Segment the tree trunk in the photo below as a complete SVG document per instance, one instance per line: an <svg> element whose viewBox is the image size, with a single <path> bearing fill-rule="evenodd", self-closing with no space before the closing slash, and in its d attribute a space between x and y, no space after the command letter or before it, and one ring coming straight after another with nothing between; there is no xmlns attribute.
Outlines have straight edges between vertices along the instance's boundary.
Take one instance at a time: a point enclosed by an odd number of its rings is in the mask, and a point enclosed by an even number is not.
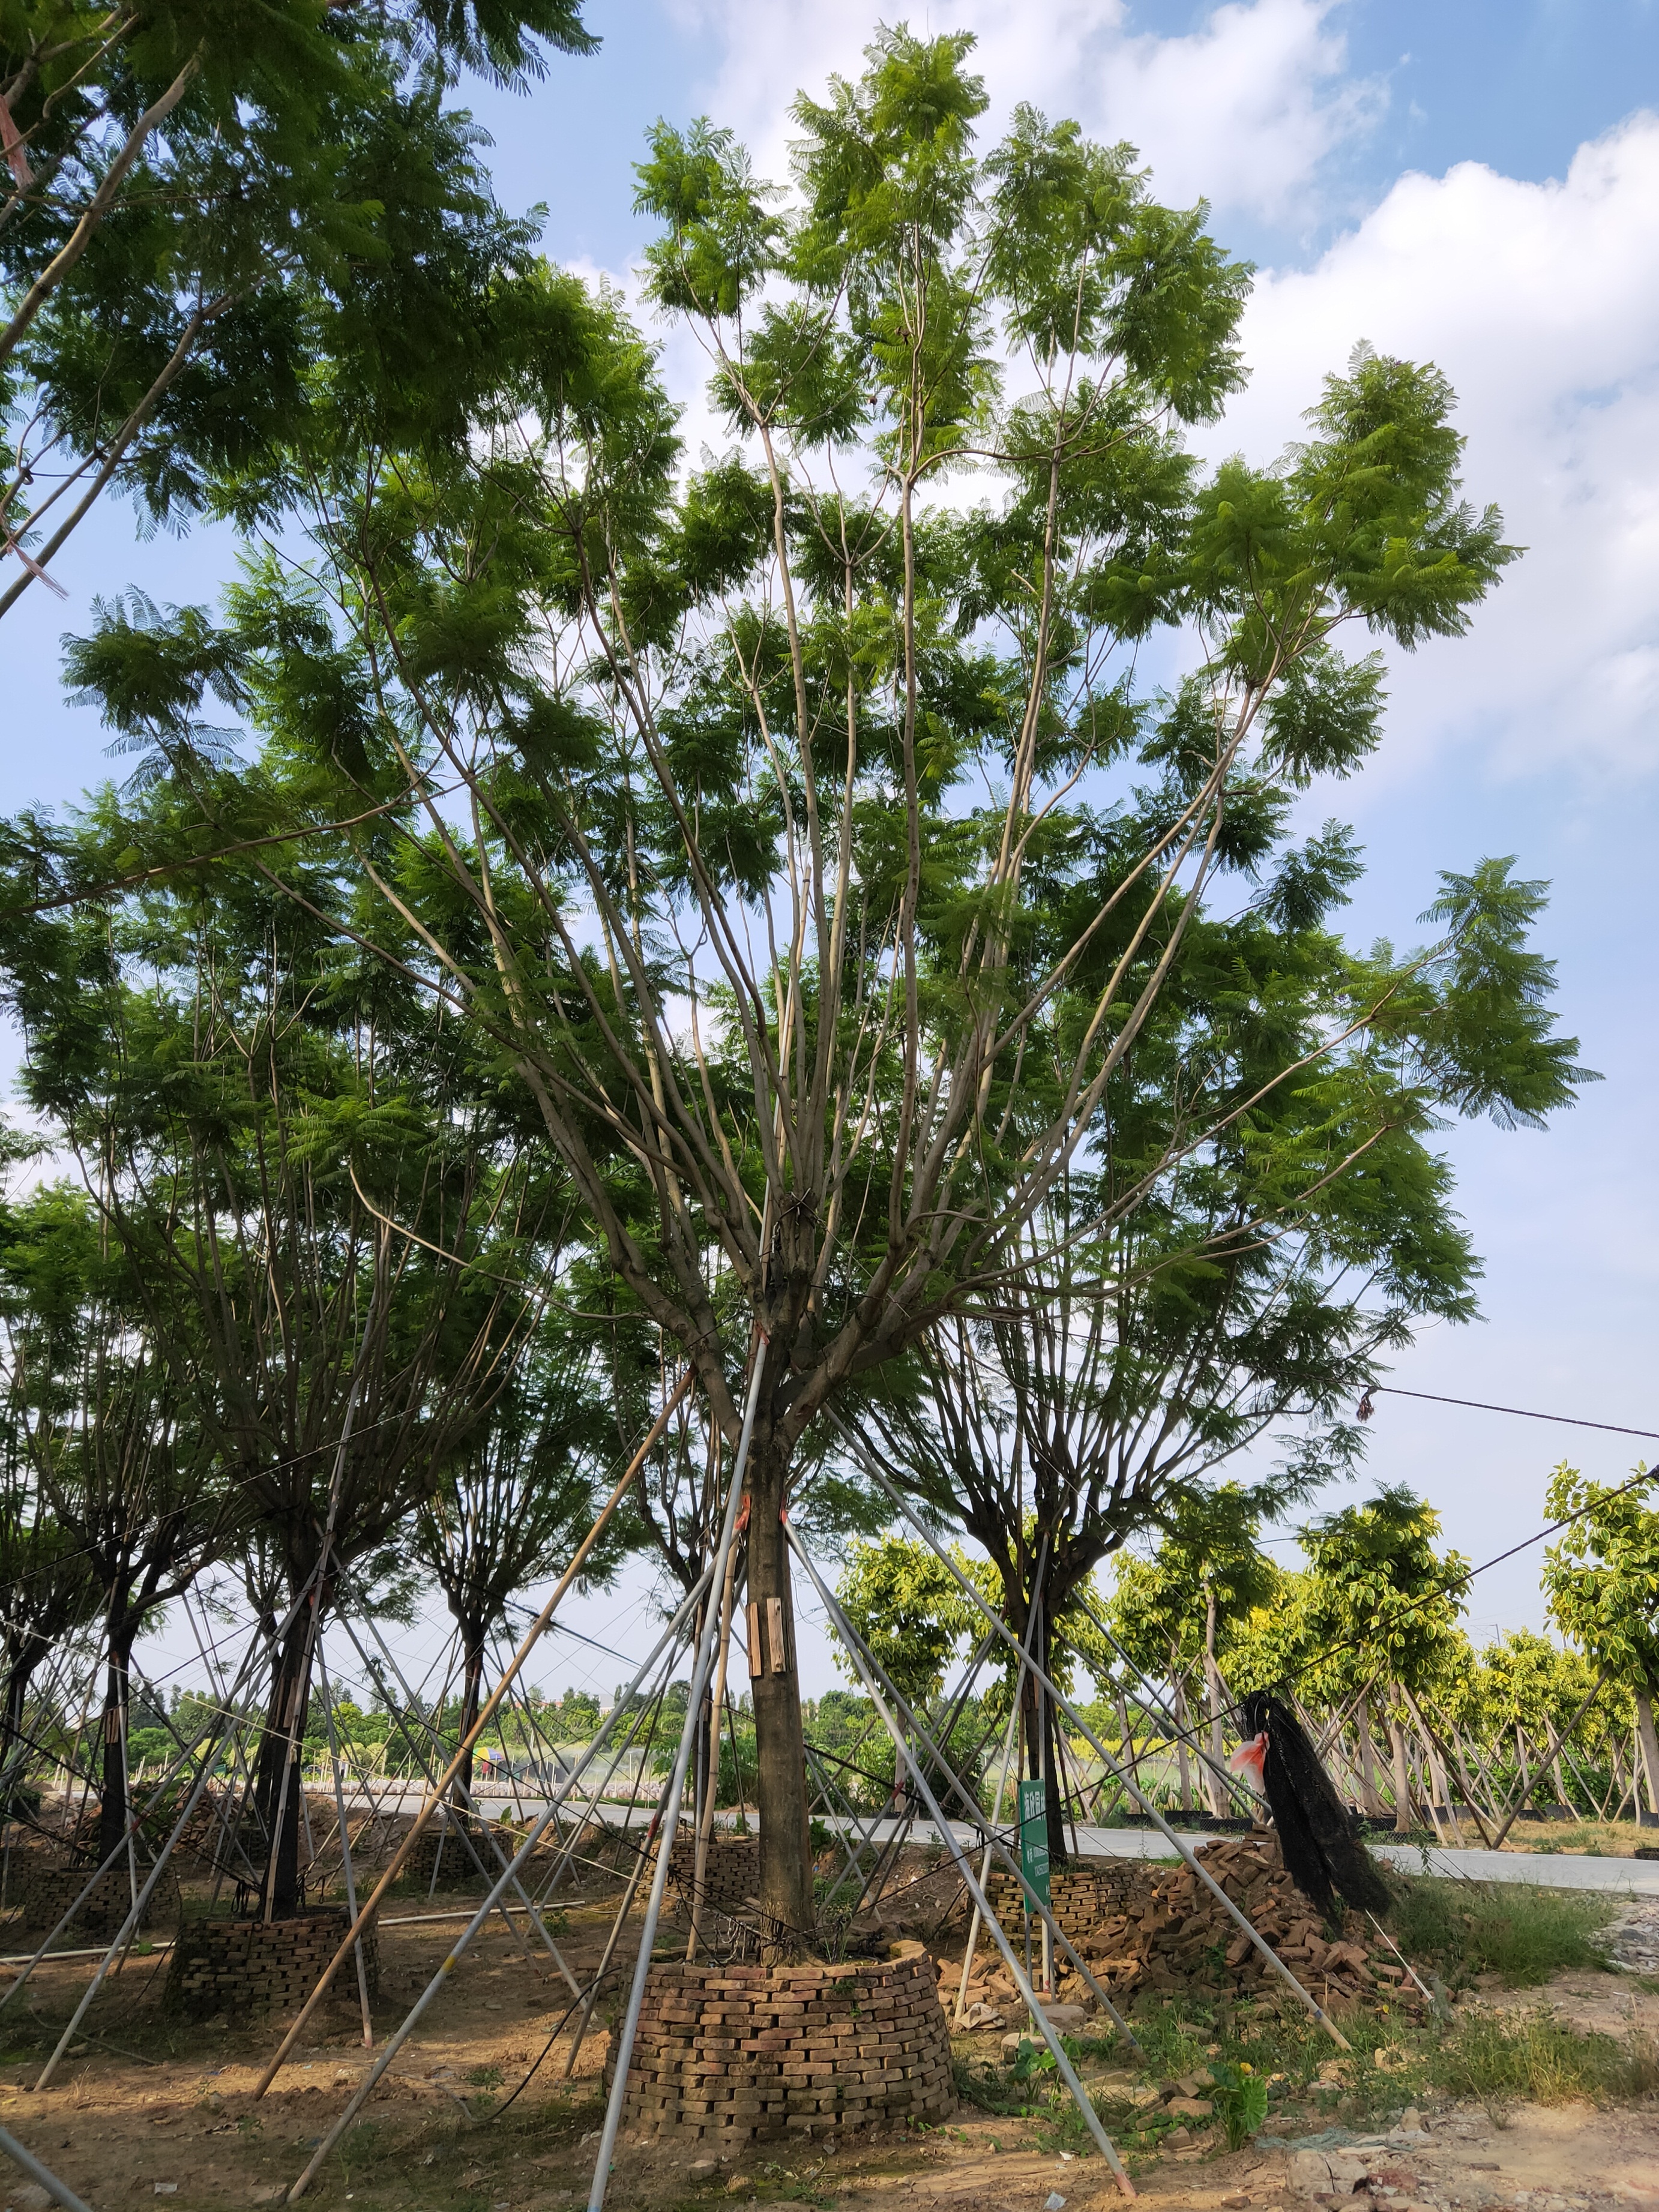
<svg viewBox="0 0 1659 2212"><path fill-rule="evenodd" d="M804 1735L799 1702L790 1561L781 1519L789 1469L787 1455L774 1437L761 1434L757 1422L748 1464L747 1588L749 1602L750 1686L757 1737L757 1798L759 1820L760 1899L763 1914L771 1923L768 1949L781 1959L805 1954L816 1939L816 1915L810 1849Z"/></svg>
<svg viewBox="0 0 1659 2212"><path fill-rule="evenodd" d="M1181 1809L1185 1815L1193 1812L1192 1780L1186 1737L1190 1727L1190 1716L1186 1696L1184 1677L1176 1663L1172 1661L1171 1680L1176 1728L1176 1745L1180 1787Z"/></svg>
<svg viewBox="0 0 1659 2212"><path fill-rule="evenodd" d="M28 1764L27 1755L19 1756L28 1685L35 1662L20 1648L9 1655L3 1706L0 1710L0 1819L9 1818L14 1783L21 1781ZM9 1780L9 1771L14 1757L18 1758L18 1773ZM38 1655L40 1647L37 1643L34 1647Z"/></svg>
<svg viewBox="0 0 1659 2212"><path fill-rule="evenodd" d="M1659 1815L1659 1731L1656 1730L1654 1710L1650 1693L1644 1688L1638 1687L1635 1692L1637 1726L1645 1771L1650 1811Z"/></svg>
<svg viewBox="0 0 1659 2212"><path fill-rule="evenodd" d="M121 1846L127 1832L128 1800L125 1765L130 1715L130 1664L137 1625L135 1620L131 1626L111 1629L102 1721L101 1790L97 1852L100 1863Z"/></svg>
<svg viewBox="0 0 1659 2212"><path fill-rule="evenodd" d="M1522 1730L1517 1723L1514 1730L1520 1779L1519 1809L1524 1810L1534 1796L1533 1783L1527 1759L1525 1744Z"/></svg>
<svg viewBox="0 0 1659 2212"><path fill-rule="evenodd" d="M309 1693L310 1628L307 1608L303 1607L290 1626L275 1666L271 1698L258 1753L254 1799L264 1859L264 1874L256 1905L263 1917L268 1899L272 1918L292 1917L302 1904L299 1856L302 1819L301 1807L301 1759L289 1756L291 1741L296 1747L303 1741Z"/></svg>
<svg viewBox="0 0 1659 2212"><path fill-rule="evenodd" d="M1218 1626L1216 1601L1212 1586L1206 1585L1206 1642L1204 1659L1209 1717L1211 1763L1204 1771L1211 1811L1218 1820L1228 1812L1228 1800L1219 1771L1223 1765L1224 1752L1222 1715L1224 1704L1216 1654Z"/></svg>
<svg viewBox="0 0 1659 2212"><path fill-rule="evenodd" d="M1462 1827L1455 1808L1454 1796L1447 1768L1432 1738L1425 1735L1425 1754L1433 1800L1445 1807L1445 1818L1457 1843L1462 1843Z"/></svg>
<svg viewBox="0 0 1659 2212"><path fill-rule="evenodd" d="M1047 1840L1051 1867L1066 1865L1071 1855L1066 1839L1064 1814L1065 1776L1059 1752L1057 1717L1052 1698L1039 1685L1040 1706L1043 1732L1043 1777L1046 1784L1045 1796Z"/></svg>
<svg viewBox="0 0 1659 2212"><path fill-rule="evenodd" d="M1032 1692L1034 1727L1028 1731L1030 1776L1044 1780L1046 1839L1051 1867L1066 1864L1069 1859L1063 1814L1063 1775L1058 1754L1056 1714L1051 1695L1032 1674L1028 1679ZM1037 1666L1052 1679L1051 1614L1047 1588L1033 1592L1033 1601L1039 1608L1037 1633L1033 1644Z"/></svg>
<svg viewBox="0 0 1659 2212"><path fill-rule="evenodd" d="M1395 1832L1407 1833L1413 1826L1410 1773L1403 1731L1396 1714L1391 1708L1387 1719L1395 1791Z"/></svg>
<svg viewBox="0 0 1659 2212"><path fill-rule="evenodd" d="M1123 1736L1123 1753L1120 1764L1127 1764L1135 1789L1139 1791L1141 1787L1139 1768L1139 1751L1131 1723L1125 1694L1121 1688L1116 1692L1116 1700ZM1133 1808L1137 1814L1140 1808L1136 1804Z"/></svg>
<svg viewBox="0 0 1659 2212"><path fill-rule="evenodd" d="M1369 1693L1364 1693L1358 1701L1357 1712L1362 1808L1368 1819L1381 1820L1384 1814L1384 1806L1376 1778L1375 1752Z"/></svg>
<svg viewBox="0 0 1659 2212"><path fill-rule="evenodd" d="M459 1734L459 1741L464 1741L476 1723L482 1699L482 1686L484 1661L485 1623L476 1618L463 1621L464 1666ZM465 1751L452 1790L452 1801L458 1811L470 1805L474 1771L474 1751L470 1747Z"/></svg>

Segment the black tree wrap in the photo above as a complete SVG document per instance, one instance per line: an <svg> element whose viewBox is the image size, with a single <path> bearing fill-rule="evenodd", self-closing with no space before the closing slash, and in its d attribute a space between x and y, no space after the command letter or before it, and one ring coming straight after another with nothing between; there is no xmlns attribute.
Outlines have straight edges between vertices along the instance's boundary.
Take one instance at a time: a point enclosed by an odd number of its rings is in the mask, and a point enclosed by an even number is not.
<svg viewBox="0 0 1659 2212"><path fill-rule="evenodd" d="M1311 1741L1291 1710L1279 1698L1257 1692L1243 1699L1243 1723L1248 1736L1267 1734L1267 1747L1262 1768L1263 1784L1277 1830L1283 1862L1297 1887L1329 1917L1338 1893L1348 1905L1382 1913L1389 1908L1391 1896L1380 1873L1361 1841Z"/></svg>

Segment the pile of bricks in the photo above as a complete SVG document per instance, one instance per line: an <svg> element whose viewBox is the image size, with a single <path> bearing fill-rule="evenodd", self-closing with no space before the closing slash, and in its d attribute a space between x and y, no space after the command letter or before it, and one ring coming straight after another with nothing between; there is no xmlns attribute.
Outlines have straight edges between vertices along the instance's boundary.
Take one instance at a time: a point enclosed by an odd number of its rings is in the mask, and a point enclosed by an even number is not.
<svg viewBox="0 0 1659 2212"><path fill-rule="evenodd" d="M782 1966L659 1964L651 1969L629 2073L623 2124L634 2136L668 2136L728 2148L750 2139L799 2139L914 2119L938 2123L956 2106L949 2037L933 1962L919 1942L903 1942L884 1960ZM614 2055L606 2063L607 2085L614 2075Z"/></svg>
<svg viewBox="0 0 1659 2212"><path fill-rule="evenodd" d="M711 1834L708 1841L702 1892L704 1911L732 1917L741 1917L748 1902L757 1894L759 1885L759 1846L757 1838ZM677 1837L670 1850L667 1895L678 1917L689 1923L695 1886L696 1838L682 1835Z"/></svg>
<svg viewBox="0 0 1659 2212"><path fill-rule="evenodd" d="M167 1987L167 2003L192 2020L299 2007L312 1993L349 1924L343 1908L321 1908L268 1923L254 1919L190 1921L181 1927L172 1956ZM361 1937L370 1999L378 1993L379 1959L376 1924L371 1921ZM356 2000L356 1973L349 1961L334 1984L336 1994Z"/></svg>
<svg viewBox="0 0 1659 2212"><path fill-rule="evenodd" d="M1145 1893L1146 1869L1135 1860L1079 1858L1050 1868L1050 1905L1058 1924L1074 1942L1112 1916L1126 1912ZM988 1902L1006 1931L1018 1928L1028 1902L1023 1887L1006 1865L994 1865L988 1890Z"/></svg>
<svg viewBox="0 0 1659 2212"><path fill-rule="evenodd" d="M39 1866L30 1875L22 1899L22 1926L31 1930L45 1931L53 1927L86 1886L92 1867ZM128 1867L119 1864L103 1874L65 1933L91 1941L110 1942L118 1933L131 1910L134 1894ZM181 1909L179 1881L170 1869L164 1871L146 1905L142 1928L171 1927L178 1921ZM141 1867L137 1875L140 1889L148 1878L148 1869Z"/></svg>
<svg viewBox="0 0 1659 2212"><path fill-rule="evenodd" d="M1127 1862L1134 1887L1091 1930L1073 1938L1099 1980L1114 1993L1170 1995L1203 1989L1218 1995L1246 1995L1284 1987L1249 1937L1188 1867L1169 1869ZM1313 1996L1335 2010L1377 2002L1411 2008L1424 2002L1397 1955L1363 1915L1349 1912L1340 1929L1327 1929L1317 1910L1290 1881L1271 1832L1257 1831L1243 1838L1218 1839L1199 1849L1197 1858Z"/></svg>

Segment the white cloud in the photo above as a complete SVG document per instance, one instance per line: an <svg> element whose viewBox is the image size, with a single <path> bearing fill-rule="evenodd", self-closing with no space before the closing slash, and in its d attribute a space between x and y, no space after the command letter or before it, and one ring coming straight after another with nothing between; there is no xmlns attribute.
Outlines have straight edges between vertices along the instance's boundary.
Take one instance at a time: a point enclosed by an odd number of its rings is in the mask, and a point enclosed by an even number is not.
<svg viewBox="0 0 1659 2212"><path fill-rule="evenodd" d="M1300 413L1358 338L1443 366L1458 391L1472 495L1503 506L1510 537L1529 549L1477 617L1472 638L1430 646L1397 669L1389 745L1374 773L1387 782L1413 775L1431 748L1479 741L1501 772L1525 773L1563 759L1614 775L1659 759L1659 625L1652 583L1659 552L1659 119L1643 114L1580 149L1564 180L1530 183L1465 162L1439 178L1408 173L1309 269L1263 271L1245 324L1253 385L1230 412L1222 438L1263 460L1300 430ZM1127 0L957 0L953 5L825 7L820 0L678 0L683 14L708 39L710 72L696 100L749 142L763 173L783 175L796 88L821 92L830 73L856 74L878 21L907 16L916 29L970 28L994 102L989 131L1023 99L1140 146L1161 198L1212 200L1224 239L1230 212L1311 228L1330 216L1321 176L1332 155L1381 109L1382 88L1351 78L1333 0L1231 0L1187 36L1163 39L1139 30ZM696 391L702 366L688 358L669 365ZM695 444L713 429L695 404L687 423Z"/></svg>
<svg viewBox="0 0 1659 2212"><path fill-rule="evenodd" d="M1346 138L1368 126L1382 102L1379 86L1345 81L1346 41L1330 25L1331 7L1322 0L1257 0L1218 8L1202 29L1181 38L1126 37L1081 72L1056 70L1055 94L1063 99L1069 82L1099 118L1099 128L1136 143L1152 164L1158 196L1181 204L1205 196L1218 207L1278 222L1294 213L1322 162Z"/></svg>
<svg viewBox="0 0 1659 2212"><path fill-rule="evenodd" d="M1261 459L1293 435L1324 372L1341 366L1356 340L1441 366L1457 391L1471 495L1504 507L1509 537L1529 549L1477 617L1472 639L1431 647L1400 668L1389 757L1405 771L1425 745L1481 737L1503 769L1520 771L1566 758L1609 772L1659 762L1659 118L1644 113L1578 151L1565 179L1532 184L1467 162L1438 179L1408 173L1309 270L1263 276L1245 319L1253 385L1229 412L1224 439Z"/></svg>
<svg viewBox="0 0 1659 2212"><path fill-rule="evenodd" d="M825 7L821 0L680 0L679 13L720 54L699 100L750 144L763 173L782 175L790 134L787 106L798 88L819 94L831 72L856 76L878 21L908 19L914 30L969 29L979 40L975 61L994 96L989 126L997 130L1020 100L1078 119L1096 135L1132 140L1153 167L1159 196L1181 203L1206 195L1219 209L1278 221L1295 210L1326 156L1376 112L1379 88L1345 80L1346 42L1331 23L1334 0L1231 0L1193 33L1172 39L1137 32L1126 0L957 0L953 7Z"/></svg>

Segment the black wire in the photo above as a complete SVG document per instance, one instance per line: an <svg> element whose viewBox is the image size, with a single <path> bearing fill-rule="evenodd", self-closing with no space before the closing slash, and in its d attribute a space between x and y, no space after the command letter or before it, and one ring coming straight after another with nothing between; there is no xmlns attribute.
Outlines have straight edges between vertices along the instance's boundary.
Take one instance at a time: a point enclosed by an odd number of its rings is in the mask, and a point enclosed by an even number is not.
<svg viewBox="0 0 1659 2212"><path fill-rule="evenodd" d="M253 1474L233 1480L227 1486L228 1495L314 1458L338 1452L338 1438L261 1467ZM70 1562L106 1547L94 1543L59 1553L40 1566L26 1569L12 1576L13 1585L53 1572ZM354 1430L355 1437L370 1434L380 1427L401 1422L405 1416L396 1413ZM207 1563L209 1566L224 1564L221 1557ZM41 1635L40 1641L64 1642L62 1637L49 1639ZM40 1635L40 1632L30 1630L30 1634Z"/></svg>
<svg viewBox="0 0 1659 2212"><path fill-rule="evenodd" d="M1376 1394L1397 1395L1431 1402L1443 1403L1478 1410L1491 1411L1561 1425L1582 1426L1607 1432L1634 1436L1650 1440L1659 1440L1659 1432L1589 1420L1582 1418L1559 1415L1407 1389L1397 1386L1372 1385L1361 1395L1359 1419L1369 1419L1369 1402Z"/></svg>
<svg viewBox="0 0 1659 2212"><path fill-rule="evenodd" d="M601 1978L597 1977L592 1989L573 2001L561 2017L539 2052L521 2080L502 2104L492 2109L485 2118L490 2124L500 2119L528 2085L544 2061L574 2013L587 2002L589 1996L596 1993Z"/></svg>
<svg viewBox="0 0 1659 2212"><path fill-rule="evenodd" d="M1655 1471L1644 1470L1570 1515L1545 1526L1528 1537L1405 1604L1395 1618L1402 1618L1457 1591L1466 1589L1475 1577L1598 1510L1608 1502L1655 1481ZM1283 1686L1291 1687L1335 1654L1364 1647L1364 1637L1354 1636L1324 1648L1318 1662L1310 1662L1288 1676ZM1574 1417L1524 1413L1524 1417L1611 1430L1617 1433L1659 1437L1659 1433L1576 1420ZM1161 1740L1199 1747L1200 1731L1196 1728L1170 1729ZM1435 1401L1510 1413L1523 1413L1523 1409L1482 1406L1479 1402L1443 1398ZM1429 1397L1432 1395L1400 1391L1390 1386L1375 1386L1360 1399L1361 1419L1369 1418L1364 1409L1375 1389L1387 1388L1395 1395ZM860 1434L859 1440L872 1459L891 1476L892 1469ZM1216 1717L1233 1717L1243 1710L1243 1698L1232 1698ZM1081 1608L1097 1628L1107 1633L1085 1600Z"/></svg>

